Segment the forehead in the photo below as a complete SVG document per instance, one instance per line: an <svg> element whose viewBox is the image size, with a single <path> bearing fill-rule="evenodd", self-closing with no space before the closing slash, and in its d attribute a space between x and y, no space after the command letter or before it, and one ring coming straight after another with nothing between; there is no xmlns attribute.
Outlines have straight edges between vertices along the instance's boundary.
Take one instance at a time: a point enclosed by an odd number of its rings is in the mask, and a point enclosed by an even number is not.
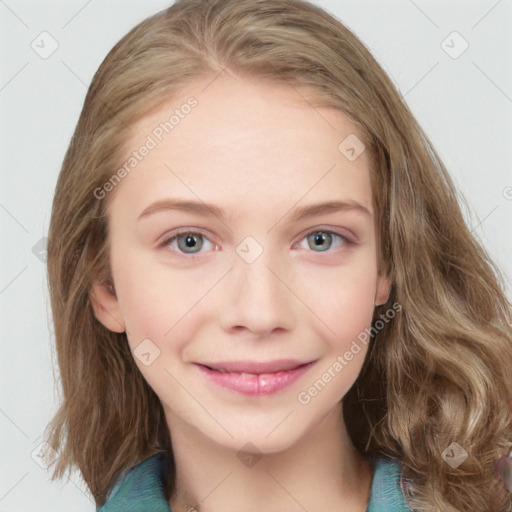
<svg viewBox="0 0 512 512"><path fill-rule="evenodd" d="M116 194L125 195L122 190L136 194L141 203L147 201L158 192L167 191L210 201L236 204L253 197L256 206L262 207L262 199L269 205L288 204L306 196L312 200L325 196L356 199L372 211L368 156L365 150L354 160L346 150L353 146L357 152L362 150L362 134L343 112L332 108L320 108L313 106L311 90L250 79L235 78L226 73L185 87L163 103L157 109L134 124L125 146L125 161L145 146L144 155L117 187Z"/></svg>

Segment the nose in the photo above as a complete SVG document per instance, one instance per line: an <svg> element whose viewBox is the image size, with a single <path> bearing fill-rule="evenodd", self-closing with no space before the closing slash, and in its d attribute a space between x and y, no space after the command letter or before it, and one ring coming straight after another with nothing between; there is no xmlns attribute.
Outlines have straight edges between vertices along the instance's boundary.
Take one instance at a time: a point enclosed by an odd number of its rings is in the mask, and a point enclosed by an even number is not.
<svg viewBox="0 0 512 512"><path fill-rule="evenodd" d="M261 337L267 336L274 332L291 330L294 326L296 316L300 303L294 295L289 283L291 276L276 259L271 257L270 252L265 250L255 261L249 263L236 254L233 263L233 268L228 274L225 291L227 295L219 313L222 326L225 330L233 332L241 332L246 331Z"/></svg>

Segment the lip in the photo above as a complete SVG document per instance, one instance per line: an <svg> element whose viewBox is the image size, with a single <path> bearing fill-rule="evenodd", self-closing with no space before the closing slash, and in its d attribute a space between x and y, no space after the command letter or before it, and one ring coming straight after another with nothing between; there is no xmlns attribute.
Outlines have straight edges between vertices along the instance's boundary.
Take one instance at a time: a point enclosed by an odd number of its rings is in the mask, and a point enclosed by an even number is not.
<svg viewBox="0 0 512 512"><path fill-rule="evenodd" d="M229 361L223 361L211 363L199 363L215 370L239 373L250 373L254 374L275 373L281 371L288 371L296 368L308 362L305 362L292 359L280 359L266 362L261 362L249 360Z"/></svg>
<svg viewBox="0 0 512 512"><path fill-rule="evenodd" d="M285 359L267 362L243 361L218 362L206 364L202 363L195 363L208 381L225 388L247 395L266 395L274 393L290 385L302 376L316 361L304 363L296 360Z"/></svg>

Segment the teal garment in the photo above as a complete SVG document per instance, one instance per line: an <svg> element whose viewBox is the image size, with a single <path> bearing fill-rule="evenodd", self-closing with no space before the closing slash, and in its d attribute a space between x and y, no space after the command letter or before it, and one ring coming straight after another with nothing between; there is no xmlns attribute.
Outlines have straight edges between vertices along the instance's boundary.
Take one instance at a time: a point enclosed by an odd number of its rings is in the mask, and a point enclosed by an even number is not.
<svg viewBox="0 0 512 512"><path fill-rule="evenodd" d="M165 498L163 487L163 483L166 473L166 462L164 454L156 454L143 461L124 474L118 481L112 490L107 501L97 512L172 512ZM379 457L375 461L369 504L366 512L411 512L406 503L399 484L401 466L397 461L387 458Z"/></svg>

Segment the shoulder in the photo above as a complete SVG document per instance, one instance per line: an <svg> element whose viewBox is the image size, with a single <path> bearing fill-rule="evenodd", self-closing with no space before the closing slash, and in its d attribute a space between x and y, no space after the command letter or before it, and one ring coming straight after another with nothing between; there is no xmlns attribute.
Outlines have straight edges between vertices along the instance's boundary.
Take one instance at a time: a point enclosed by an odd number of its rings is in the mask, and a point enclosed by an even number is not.
<svg viewBox="0 0 512 512"><path fill-rule="evenodd" d="M411 510L407 505L402 490L400 480L401 478L402 466L400 462L390 458L380 456L372 460L373 468L373 474L371 488L370 498L367 512L381 512L385 511L402 512L411 512Z"/></svg>
<svg viewBox="0 0 512 512"><path fill-rule="evenodd" d="M164 496L163 483L166 473L166 458L164 454L155 454L144 460L126 472L120 477L110 493L105 504L96 510L99 512L133 512L143 510L149 512L171 512L169 505Z"/></svg>

